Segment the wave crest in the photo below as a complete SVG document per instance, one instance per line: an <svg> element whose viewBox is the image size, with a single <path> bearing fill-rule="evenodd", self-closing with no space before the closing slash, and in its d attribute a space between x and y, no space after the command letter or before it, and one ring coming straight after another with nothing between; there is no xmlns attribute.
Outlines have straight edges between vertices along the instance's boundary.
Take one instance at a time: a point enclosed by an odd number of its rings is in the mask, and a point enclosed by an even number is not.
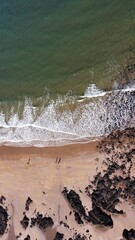
<svg viewBox="0 0 135 240"><path fill-rule="evenodd" d="M97 98L84 99L80 102L75 98L68 95L63 98L59 98L55 101L51 101L47 106L43 102L40 108L33 106L32 101L26 97L22 113L20 118L20 104L19 101L16 113L13 107L11 111L10 116L3 112L0 113L0 145L38 146L59 145L73 142L77 140L85 139L102 136L108 134L114 130L122 129L135 126L135 92L134 87L133 89L119 90L111 92L106 93L101 96ZM84 97L87 95L85 93Z"/></svg>

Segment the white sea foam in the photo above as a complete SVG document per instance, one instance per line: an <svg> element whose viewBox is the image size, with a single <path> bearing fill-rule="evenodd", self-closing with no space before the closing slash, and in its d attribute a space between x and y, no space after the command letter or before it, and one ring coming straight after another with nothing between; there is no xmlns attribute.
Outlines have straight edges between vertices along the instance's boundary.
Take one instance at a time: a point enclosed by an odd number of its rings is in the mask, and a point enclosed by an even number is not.
<svg viewBox="0 0 135 240"><path fill-rule="evenodd" d="M130 87L125 89L120 90L116 90L112 92L100 93L100 90L97 91L99 95L101 95L99 99L93 98L93 101L84 101L80 103L76 102L76 106L72 108L68 107L67 108L68 104L74 106L75 99L73 97L65 96L65 98L59 98L55 101L51 101L47 106L40 106L40 111L38 111L37 107L33 107L32 103L30 99L26 98L24 107L23 116L24 117L20 118L18 112L14 114L14 108L11 112L11 116L7 118L5 113L0 112L0 145L31 146L54 146L73 143L76 141L87 141L91 138L101 136L109 133L114 130L120 129L124 129L127 127L135 127L135 93L134 88ZM105 98L101 97L106 94ZM89 95L84 94L85 97ZM90 99L92 95L91 93Z"/></svg>
<svg viewBox="0 0 135 240"><path fill-rule="evenodd" d="M84 94L84 97L90 97L88 98L92 97L91 98L100 96L104 96L106 93L106 92L101 90L98 88L97 87L94 83L93 83L89 85L86 90Z"/></svg>
<svg viewBox="0 0 135 240"><path fill-rule="evenodd" d="M127 84L123 87L123 90L131 91L135 90L135 80Z"/></svg>
<svg viewBox="0 0 135 240"><path fill-rule="evenodd" d="M121 92L134 91L135 89L135 80L134 82L127 84L126 83L123 87L122 85L122 88L116 89L112 91L104 91L100 89L94 84L90 84L86 90L83 96L80 97L84 98L88 98L101 97L106 95L107 94L111 94L112 92L116 92L114 93L121 91ZM117 86L118 88L118 85Z"/></svg>

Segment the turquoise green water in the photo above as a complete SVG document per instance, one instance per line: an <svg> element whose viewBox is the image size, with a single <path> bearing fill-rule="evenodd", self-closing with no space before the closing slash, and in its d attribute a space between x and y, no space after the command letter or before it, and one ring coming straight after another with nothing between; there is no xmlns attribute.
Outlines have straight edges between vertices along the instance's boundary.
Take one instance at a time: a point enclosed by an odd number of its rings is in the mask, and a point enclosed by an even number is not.
<svg viewBox="0 0 135 240"><path fill-rule="evenodd" d="M90 82L95 82L100 88L105 89L111 86L109 75L113 74L117 65L122 64L128 58L134 56L135 50L135 1L133 0L49 0L0 0L0 100L7 99L14 100L21 96L28 96L37 97L43 95L48 88L52 95L61 94L65 94L68 90L72 90L73 94L82 95Z"/></svg>

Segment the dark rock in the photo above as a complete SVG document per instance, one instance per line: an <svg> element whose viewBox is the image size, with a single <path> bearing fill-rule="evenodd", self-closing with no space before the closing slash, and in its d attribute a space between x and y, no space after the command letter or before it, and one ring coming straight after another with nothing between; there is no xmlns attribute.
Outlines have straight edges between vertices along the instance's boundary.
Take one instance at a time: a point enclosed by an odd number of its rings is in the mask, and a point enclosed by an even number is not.
<svg viewBox="0 0 135 240"><path fill-rule="evenodd" d="M86 236L82 236L79 234L76 235L78 236L75 236L74 240L87 240Z"/></svg>
<svg viewBox="0 0 135 240"><path fill-rule="evenodd" d="M68 192L69 191L65 188L62 192L64 196L68 201L73 209L79 213L81 215L79 216L84 216L86 215L85 210L80 199L80 196L73 190L71 190Z"/></svg>
<svg viewBox="0 0 135 240"><path fill-rule="evenodd" d="M4 234L7 227L8 220L8 216L7 209L4 209L1 205L0 207L0 235L3 235Z"/></svg>
<svg viewBox="0 0 135 240"><path fill-rule="evenodd" d="M57 232L55 237L54 240L62 240L64 236L64 234Z"/></svg>
<svg viewBox="0 0 135 240"><path fill-rule="evenodd" d="M88 214L87 220L88 222L92 222L95 225L101 225L106 226L113 227L113 221L110 215L109 215L101 210L98 206L94 206L92 210L90 211L89 212L89 216Z"/></svg>
<svg viewBox="0 0 135 240"><path fill-rule="evenodd" d="M135 155L135 149L133 149L129 152L134 155Z"/></svg>
<svg viewBox="0 0 135 240"><path fill-rule="evenodd" d="M98 178L95 184L95 181L94 180L95 185L96 185L96 189L94 190L93 191L91 195L92 202L92 206L99 206L99 207L104 209L112 213L121 214L124 212L122 210L120 211L116 209L115 210L115 205L119 203L119 201L118 197L120 196L121 190L121 189L112 188L112 181L109 177L109 174L112 174L112 172L116 171L114 170L115 168L114 166L116 166L116 169L117 169L117 165L115 165L114 164L110 166L109 167L106 174L102 177L98 177Z"/></svg>
<svg viewBox="0 0 135 240"><path fill-rule="evenodd" d="M19 235L16 236L16 239L20 238L22 234L20 231Z"/></svg>
<svg viewBox="0 0 135 240"><path fill-rule="evenodd" d="M28 227L29 223L29 219L25 214L23 218L20 222L21 224L24 229L26 229Z"/></svg>
<svg viewBox="0 0 135 240"><path fill-rule="evenodd" d="M2 195L0 198L0 204L4 204L4 201L7 199Z"/></svg>
<svg viewBox="0 0 135 240"><path fill-rule="evenodd" d="M51 217L46 217L39 213L38 212L36 218L31 218L31 227L35 226L35 224L39 226L38 227L42 230L44 230L48 227L52 227L54 223Z"/></svg>
<svg viewBox="0 0 135 240"><path fill-rule="evenodd" d="M34 201L29 197L28 197L25 204L25 210L27 210L28 212L30 204Z"/></svg>
<svg viewBox="0 0 135 240"><path fill-rule="evenodd" d="M36 218L31 218L31 223L30 227L34 227L36 223Z"/></svg>
<svg viewBox="0 0 135 240"><path fill-rule="evenodd" d="M131 240L135 239L135 230L133 229L129 229L131 230L124 229L123 232L123 234L122 234L125 239L127 240Z"/></svg>
<svg viewBox="0 0 135 240"><path fill-rule="evenodd" d="M66 223L62 221L60 221L60 225L62 225L63 223L64 227L69 229L69 225Z"/></svg>
<svg viewBox="0 0 135 240"><path fill-rule="evenodd" d="M78 212L75 212L74 214L76 222L79 224L83 224L83 222Z"/></svg>
<svg viewBox="0 0 135 240"><path fill-rule="evenodd" d="M62 192L64 196L67 200L74 211L75 215L75 219L80 225L84 221L91 222L96 225L99 225L113 227L113 222L112 218L110 214L124 214L123 210L117 210L116 205L121 202L121 198L127 201L132 199L135 204L135 177L131 176L131 172L133 165L133 154L135 154L135 149L131 147L134 143L135 135L135 128L125 130L121 131L116 131L112 132L109 136L105 137L98 145L99 152L109 154L109 158L107 155L103 162L105 164L105 168L102 173L100 172L95 176L93 180L85 189L85 193L91 198L92 202L92 208L87 215L85 209L82 203L80 197L74 190L69 191L65 188ZM130 236L134 232L130 231ZM77 239L81 239L79 235ZM75 232L75 236L78 234ZM83 221L81 220L83 216Z"/></svg>
<svg viewBox="0 0 135 240"><path fill-rule="evenodd" d="M135 197L135 179L132 179L132 181L129 177L129 180L125 181L125 186L124 193L126 196L127 197L131 197L134 201Z"/></svg>
<svg viewBox="0 0 135 240"><path fill-rule="evenodd" d="M26 235L28 236L23 240L30 240L30 238L31 240L30 235Z"/></svg>

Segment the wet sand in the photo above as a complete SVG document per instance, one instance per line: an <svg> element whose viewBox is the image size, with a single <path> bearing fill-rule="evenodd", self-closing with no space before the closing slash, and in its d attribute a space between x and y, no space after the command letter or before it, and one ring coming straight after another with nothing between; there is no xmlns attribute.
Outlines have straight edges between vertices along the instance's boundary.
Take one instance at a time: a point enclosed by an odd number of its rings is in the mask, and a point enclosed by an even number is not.
<svg viewBox="0 0 135 240"><path fill-rule="evenodd" d="M91 200L84 191L86 187L98 172L103 172L107 167L102 163L107 156L107 153L97 149L98 141L83 144L79 143L71 145L59 147L38 148L32 147L27 148L13 147L0 147L0 194L7 198L4 202L3 207L7 206L9 215L11 218L8 223L7 232L0 239L14 240L18 235L18 239L46 240L53 240L57 232L65 234L64 235L63 239L75 238L77 234L86 235L84 239L103 240L118 240L122 239L122 233L124 228L130 229L135 227L135 211L132 204L130 204L126 201L121 200L116 209L122 209L127 212L123 215L112 214L112 217L114 224L113 228L106 228L86 222L83 224L79 224L75 221L72 207L70 205L66 200L61 193L65 186L68 190L72 189L78 193L85 208L90 209L92 205ZM30 223L25 230L20 223L25 213L29 219L35 216L37 212L41 213L53 219L54 225L45 231L41 230L38 226L31 227ZM25 208L25 203L29 196L33 200L29 207L29 212ZM132 175L135 176L135 170L133 165L132 171ZM65 227L63 223L67 224ZM60 224L61 221L64 222Z"/></svg>

